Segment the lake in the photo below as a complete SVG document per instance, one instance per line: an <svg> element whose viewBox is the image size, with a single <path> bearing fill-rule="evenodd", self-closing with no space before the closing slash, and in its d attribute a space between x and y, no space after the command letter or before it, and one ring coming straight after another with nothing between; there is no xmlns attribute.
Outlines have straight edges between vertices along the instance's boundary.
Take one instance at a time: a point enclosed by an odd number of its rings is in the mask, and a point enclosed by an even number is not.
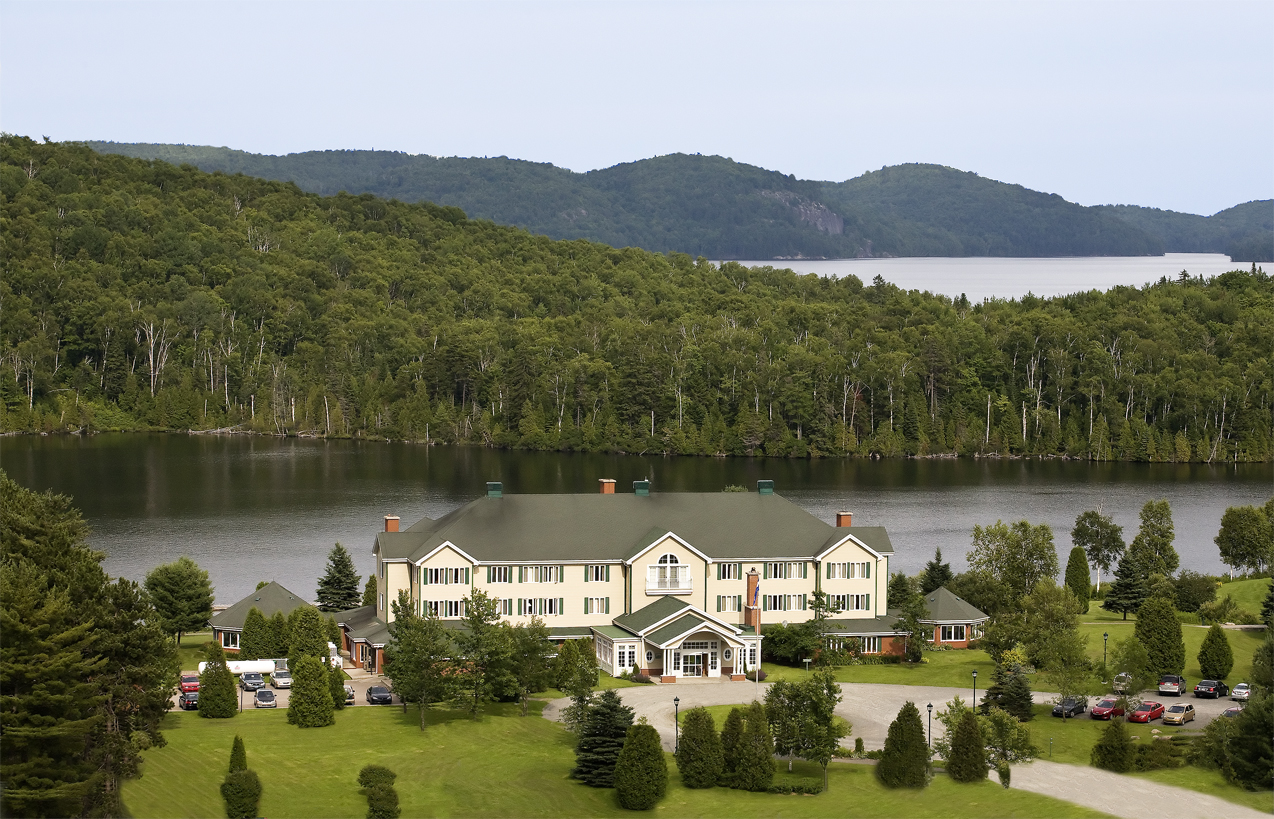
<svg viewBox="0 0 1274 819"><path fill-rule="evenodd" d="M1121 257L1009 258L981 257L742 261L745 266L771 266L833 277L856 275L865 285L870 285L876 275L904 289L915 289L957 298L963 293L972 301L981 301L985 298L1020 298L1029 292L1042 297L1058 296L1095 289L1105 290L1118 285L1140 286L1157 281L1164 276L1174 280L1184 269L1192 276L1211 276L1251 265L1231 262L1228 256L1221 254L1171 253L1160 256Z"/></svg>
<svg viewBox="0 0 1274 819"><path fill-rule="evenodd" d="M653 491L717 491L730 484L754 485L760 478L774 479L777 492L830 523L838 509L853 511L855 524L887 526L896 552L893 568L915 574L939 547L957 571L964 567L973 525L1023 519L1052 525L1063 566L1070 546L1069 532L1078 513L1100 505L1122 525L1127 542L1135 535L1139 509L1150 498L1171 501L1182 567L1210 573L1223 572L1213 540L1226 506L1264 503L1271 493L1273 465L1096 464L1056 460L940 459L745 459L541 453L408 444L175 434L106 434L94 436L0 436L0 466L24 487L70 494L93 528L89 543L108 554L104 565L112 575L141 580L150 569L186 553L209 571L220 603L231 603L250 592L259 580L273 579L299 594L312 595L333 542L346 544L364 576L372 571L371 544L385 514L399 514L406 526L426 515L435 518L484 493L486 480L503 480L506 493L594 492L599 478L615 478L621 492L637 479L650 478Z"/></svg>

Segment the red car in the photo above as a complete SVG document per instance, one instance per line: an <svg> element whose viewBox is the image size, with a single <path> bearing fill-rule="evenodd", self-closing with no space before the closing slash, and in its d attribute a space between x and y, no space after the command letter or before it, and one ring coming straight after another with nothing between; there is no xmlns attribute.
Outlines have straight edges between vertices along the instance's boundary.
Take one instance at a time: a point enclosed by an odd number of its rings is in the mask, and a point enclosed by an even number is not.
<svg viewBox="0 0 1274 819"><path fill-rule="evenodd" d="M1153 720L1162 718L1164 714L1164 707L1161 703L1148 701L1142 703L1139 707L1128 716L1129 722L1148 723Z"/></svg>
<svg viewBox="0 0 1274 819"><path fill-rule="evenodd" d="M191 692L195 692L199 691L200 685L200 678L196 675L182 675L180 679L180 691L184 693Z"/></svg>
<svg viewBox="0 0 1274 819"><path fill-rule="evenodd" d="M1090 714L1090 718L1095 719L1109 720L1113 717L1125 716L1125 709L1119 705L1117 700L1109 699L1103 699L1091 708Z"/></svg>

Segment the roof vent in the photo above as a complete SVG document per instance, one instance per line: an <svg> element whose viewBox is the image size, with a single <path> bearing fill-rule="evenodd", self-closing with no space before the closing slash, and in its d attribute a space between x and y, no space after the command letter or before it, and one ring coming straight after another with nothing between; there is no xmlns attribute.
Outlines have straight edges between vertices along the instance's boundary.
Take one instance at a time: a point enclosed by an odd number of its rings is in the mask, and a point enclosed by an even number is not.
<svg viewBox="0 0 1274 819"><path fill-rule="evenodd" d="M774 492L774 484L773 480L758 480L757 485L758 494L763 495L772 495Z"/></svg>
<svg viewBox="0 0 1274 819"><path fill-rule="evenodd" d="M650 492L650 480L639 480L633 482L634 494L637 496L649 496Z"/></svg>
<svg viewBox="0 0 1274 819"><path fill-rule="evenodd" d="M502 498L502 483L497 481L498 482L487 482L486 486L487 488L487 497L492 498Z"/></svg>

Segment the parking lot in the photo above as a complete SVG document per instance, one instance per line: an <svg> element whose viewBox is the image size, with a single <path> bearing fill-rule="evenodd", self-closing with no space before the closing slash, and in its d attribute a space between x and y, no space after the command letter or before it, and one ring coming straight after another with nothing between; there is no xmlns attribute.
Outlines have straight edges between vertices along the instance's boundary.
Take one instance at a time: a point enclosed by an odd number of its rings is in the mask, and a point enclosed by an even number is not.
<svg viewBox="0 0 1274 819"><path fill-rule="evenodd" d="M356 668L345 670L354 677L345 683L353 688L355 692L354 706L368 706L366 696L367 689L375 685L389 686L388 682L379 676L371 675ZM290 698L290 688L277 689L270 686L268 674L265 689L274 692L278 708L287 708ZM238 679L236 676L236 690L239 694L242 710L254 709L253 692L243 690L238 684ZM178 695L174 695L171 708L178 709ZM401 700L395 695L392 704L401 705ZM194 671L186 671L182 674L190 674Z"/></svg>

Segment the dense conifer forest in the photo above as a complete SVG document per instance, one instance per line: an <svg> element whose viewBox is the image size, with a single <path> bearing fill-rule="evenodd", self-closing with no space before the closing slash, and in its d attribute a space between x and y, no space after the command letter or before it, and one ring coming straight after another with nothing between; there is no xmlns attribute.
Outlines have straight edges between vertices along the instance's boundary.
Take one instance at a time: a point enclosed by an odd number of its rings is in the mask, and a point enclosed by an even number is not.
<svg viewBox="0 0 1274 819"><path fill-rule="evenodd" d="M8 135L0 138L0 215L3 219L4 272L0 282L0 427L8 431L230 428L261 433L369 437L540 449L786 456L990 454L1166 461L1270 460L1274 283L1255 266L1206 280L1192 277L1051 299L993 300L979 305L849 277L838 280L577 241L559 241L467 217L457 208L389 201L368 194L321 197L287 183L213 173Z"/></svg>
<svg viewBox="0 0 1274 819"><path fill-rule="evenodd" d="M497 157L442 158L389 151L314 151L273 157L211 146L92 142L95 150L295 183L304 190L329 196L344 191L461 207L470 217L489 219L560 239L582 238L619 247L633 246L659 252L675 251L719 259L848 258L876 256L1021 256L1155 255L1179 251L1229 253L1237 261L1274 261L1274 202L1253 202L1207 217L1136 207L1084 207L1059 197L938 165L910 164L889 167L840 183L808 181L717 156L671 154L580 174L548 164Z"/></svg>

